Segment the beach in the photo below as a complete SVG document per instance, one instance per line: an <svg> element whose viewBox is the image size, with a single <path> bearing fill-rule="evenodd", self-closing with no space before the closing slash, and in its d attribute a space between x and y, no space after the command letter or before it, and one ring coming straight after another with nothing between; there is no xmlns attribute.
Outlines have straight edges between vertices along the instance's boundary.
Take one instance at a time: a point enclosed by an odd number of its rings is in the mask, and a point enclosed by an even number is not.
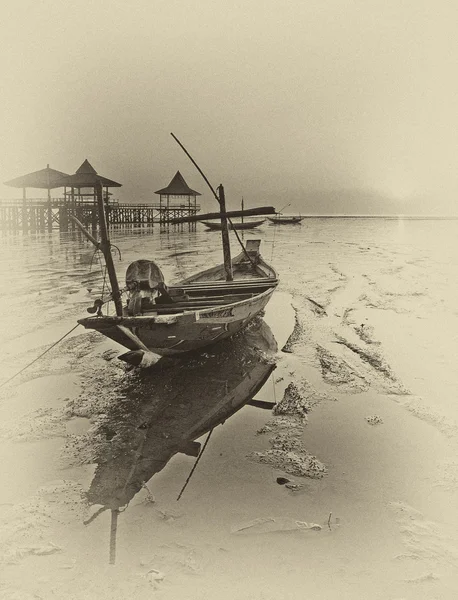
<svg viewBox="0 0 458 600"><path fill-rule="evenodd" d="M400 600L457 598L458 591L458 411L456 402L458 341L456 221L312 219L296 226L266 225L244 238L261 237L263 257L279 272L280 284L263 316L276 341L276 347L247 358L239 384L259 365L272 364L272 373L260 368L259 378L268 377L254 398L273 404L269 410L245 404L216 427L180 500L176 500L197 458L178 451L124 504L96 503L90 492L108 455L113 462L132 452L130 428L138 432L144 410L148 414L148 385L139 396L138 376L115 357L123 352L115 343L79 327L36 362L0 389L0 572L0 599L22 600L59 598L65 600L136 598L245 600L360 599ZM79 236L52 234L1 237L3 282L0 384L14 375L75 326L102 286L101 270L88 243ZM198 227L197 232L115 231L112 239L123 252L115 266L122 277L130 261L149 257L159 263L169 282L221 261L218 233ZM111 509L118 509L115 558L110 565ZM196 408L202 386L176 397L184 412L191 401ZM218 400L223 388L215 388L206 401ZM208 434L196 438L202 447Z"/></svg>

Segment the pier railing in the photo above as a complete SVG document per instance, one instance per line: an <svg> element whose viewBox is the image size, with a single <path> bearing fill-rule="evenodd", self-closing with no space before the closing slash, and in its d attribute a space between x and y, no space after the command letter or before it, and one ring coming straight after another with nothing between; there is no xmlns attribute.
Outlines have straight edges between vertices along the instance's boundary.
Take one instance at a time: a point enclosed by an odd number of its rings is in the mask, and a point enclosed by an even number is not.
<svg viewBox="0 0 458 600"><path fill-rule="evenodd" d="M73 222L69 219L69 215L74 215L86 226L95 229L98 221L97 208L93 198L69 197L61 198L28 198L0 199L0 229L6 229L30 231L46 230L51 231L55 226L64 231L73 228ZM109 225L147 225L154 226L155 222L167 227L169 219L198 214L201 205L186 203L147 203L124 203L110 199L106 204L106 212Z"/></svg>

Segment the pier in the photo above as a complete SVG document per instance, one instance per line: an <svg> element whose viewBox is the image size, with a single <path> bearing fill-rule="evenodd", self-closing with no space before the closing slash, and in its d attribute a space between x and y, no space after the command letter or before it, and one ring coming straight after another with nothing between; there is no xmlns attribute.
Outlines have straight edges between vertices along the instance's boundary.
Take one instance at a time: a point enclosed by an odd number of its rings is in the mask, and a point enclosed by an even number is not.
<svg viewBox="0 0 458 600"><path fill-rule="evenodd" d="M51 200L41 199L29 199L25 202L21 199L14 199L0 200L0 229L10 231L38 232L51 231L55 229L65 232L74 229L74 224L68 217L74 215L85 227L93 229L98 226L97 207L93 201L72 201L67 198L52 198ZM161 228L173 227L182 229L183 225L172 225L168 222L173 218L195 216L200 210L200 205L196 204L155 203L147 204L136 204L112 202L106 204L107 221L109 226L148 226L153 227L158 224ZM189 223L185 227L192 226L195 230L195 223Z"/></svg>
<svg viewBox="0 0 458 600"><path fill-rule="evenodd" d="M201 194L190 188L178 170L167 187L157 191L159 202L143 203L122 203L111 199L109 189L122 185L98 174L86 159L73 176L50 168L49 165L44 169L5 182L9 187L22 188L23 194L21 199L0 199L0 231L42 232L57 229L63 232L75 229L75 225L70 216L74 216L88 229L96 230L98 226L98 212L95 191L96 183L102 183L108 226L153 226L158 223L161 231L171 227L180 230L184 230L184 225L171 224L170 220L197 215L200 208L195 199ZM28 198L26 192L29 187L47 190L47 198ZM51 189L63 188L63 197L51 198ZM196 222L186 224L186 230L195 230Z"/></svg>

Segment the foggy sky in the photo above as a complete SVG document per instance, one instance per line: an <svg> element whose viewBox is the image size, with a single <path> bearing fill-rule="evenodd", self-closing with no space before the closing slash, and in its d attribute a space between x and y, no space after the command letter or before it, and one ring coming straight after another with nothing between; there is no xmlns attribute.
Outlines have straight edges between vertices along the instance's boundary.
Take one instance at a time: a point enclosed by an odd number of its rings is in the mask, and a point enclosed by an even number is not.
<svg viewBox="0 0 458 600"><path fill-rule="evenodd" d="M230 207L238 206L243 195L246 205L273 204L279 208L291 201L291 212L457 213L458 177L457 43L458 3L448 0L251 0L239 1L217 0L78 0L72 1L2 0L1 9L0 183L47 165L72 174L87 157L99 173L124 184L114 195L123 201L146 202L180 170L191 187L204 193L204 206L215 208L202 180L169 134L172 130L190 150L215 186L223 182ZM18 196L21 192L1 185L0 197Z"/></svg>

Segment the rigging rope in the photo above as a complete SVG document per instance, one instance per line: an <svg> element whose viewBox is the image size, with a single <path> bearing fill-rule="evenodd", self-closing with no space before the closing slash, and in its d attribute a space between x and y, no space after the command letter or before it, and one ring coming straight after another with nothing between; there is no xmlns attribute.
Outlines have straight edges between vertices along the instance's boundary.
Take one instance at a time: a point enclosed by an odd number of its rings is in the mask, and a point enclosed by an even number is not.
<svg viewBox="0 0 458 600"><path fill-rule="evenodd" d="M273 392L275 406L277 404L276 391L275 385L275 381L273 373L272 373L271 377L273 388Z"/></svg>
<svg viewBox="0 0 458 600"><path fill-rule="evenodd" d="M275 220L274 225L274 235L272 244L271 263L273 259L274 248L276 233L278 224ZM291 203L288 203L278 211L277 215L281 215L281 214L283 210L291 205Z"/></svg>
<svg viewBox="0 0 458 600"><path fill-rule="evenodd" d="M278 225L277 223L274 223L274 232L272 244L272 248L271 257L270 261L273 262L273 258L275 242L276 234L277 229Z"/></svg>
<svg viewBox="0 0 458 600"><path fill-rule="evenodd" d="M102 258L103 254L96 250L100 267L102 279L102 284L101 297L103 304L107 304L107 313L109 313L109 301L113 300L112 293L107 284L107 269L106 264L102 263ZM105 294L105 289L107 289L109 294L108 300L105 300L104 296ZM124 290L120 290L121 295Z"/></svg>
<svg viewBox="0 0 458 600"><path fill-rule="evenodd" d="M213 194L219 205L222 203L218 195L206 176L200 167L177 137L171 132L171 135L182 149L191 161L201 175ZM250 262L255 269L255 264L249 255L238 234L237 231L233 225L231 220L228 216L227 220L229 223L236 236L237 240L241 246L243 251Z"/></svg>
<svg viewBox="0 0 458 600"><path fill-rule="evenodd" d="M254 269L256 266L254 262L251 258L238 234L237 229L234 227L230 218L227 219L231 226L236 236L237 240L242 248L243 251L246 256Z"/></svg>
<svg viewBox="0 0 458 600"><path fill-rule="evenodd" d="M1 384L0 383L0 388L7 384L9 382L24 371L41 358L77 328L80 324L76 324L74 327L65 334L58 340L32 361L27 365L11 377Z"/></svg>
<svg viewBox="0 0 458 600"><path fill-rule="evenodd" d="M97 256L100 251L99 248L96 248L92 255L90 264L89 273L93 272L92 271L92 267L94 262L94 258Z"/></svg>

